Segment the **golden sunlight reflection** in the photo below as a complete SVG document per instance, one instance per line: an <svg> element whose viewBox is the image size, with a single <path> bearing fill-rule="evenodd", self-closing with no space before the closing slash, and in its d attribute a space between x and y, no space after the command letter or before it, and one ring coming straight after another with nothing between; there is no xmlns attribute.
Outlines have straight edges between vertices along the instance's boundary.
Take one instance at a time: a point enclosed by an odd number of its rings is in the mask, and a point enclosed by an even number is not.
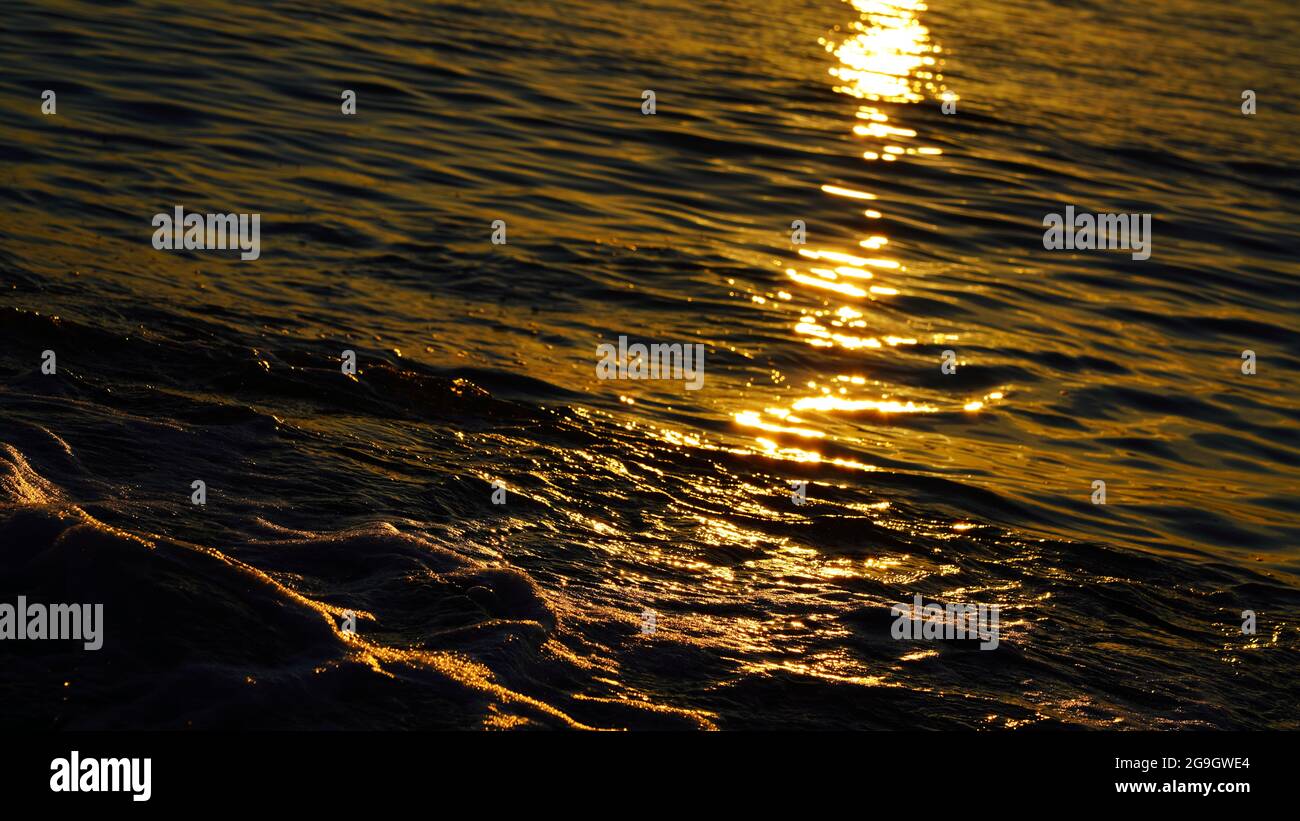
<svg viewBox="0 0 1300 821"><path fill-rule="evenodd" d="M939 148L915 145L918 131L894 120L900 107L932 100L957 100L944 86L942 48L932 40L919 15L928 8L919 0L845 0L857 15L837 41L824 37L817 42L837 60L829 70L836 92L854 98L859 104L849 128L854 137L870 143L861 154L866 161L892 162L904 157L941 155ZM898 283L887 281L907 271L901 261L888 255L889 238L871 230L852 247L798 247L798 267L787 267L784 272L799 296L811 301L792 328L797 337L812 348L851 351L879 351L919 344L912 335L883 332L878 312L870 310L874 301L899 295ZM828 385L808 384L811 394L796 398L788 409L741 410L733 415L736 425L753 430L758 452L771 457L801 462L820 462L864 469L875 469L852 460L827 458L813 446L828 440L825 432L792 414L802 411L818 414L875 414L882 418L912 414L976 413L1003 395L971 396L943 408L914 398L892 396L888 386L862 376L849 374L834 377ZM837 200L877 203L882 195L855 185L827 182L820 191ZM882 212L873 208L862 212L866 219L881 219ZM955 341L955 335L934 335L933 343ZM789 301L794 295L781 291L778 298Z"/></svg>

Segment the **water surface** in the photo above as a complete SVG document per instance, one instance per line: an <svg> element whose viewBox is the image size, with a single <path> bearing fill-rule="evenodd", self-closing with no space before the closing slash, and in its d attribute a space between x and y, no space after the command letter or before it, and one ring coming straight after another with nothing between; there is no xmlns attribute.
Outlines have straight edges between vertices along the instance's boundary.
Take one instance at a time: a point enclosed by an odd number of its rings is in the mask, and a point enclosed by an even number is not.
<svg viewBox="0 0 1300 821"><path fill-rule="evenodd" d="M0 599L105 602L106 648L86 654L59 644L17 646L0 675L4 723L38 727L460 727L747 728L1298 727L1300 407L1296 264L1298 11L1280 0L1168 0L1121 13L1095 2L809 0L482 3L9 3L0 50ZM891 640L889 606L913 597L1002 606L999 649ZM262 214L262 258L152 249L150 217L173 209ZM1153 255L1043 250L1042 217L1065 209L1153 214ZM596 346L618 338L706 345L705 386L596 379ZM357 91L357 116L340 114L341 90ZM357 639L338 630L347 610L360 613ZM342 350L358 352L357 377L340 373ZM192 480L207 482L207 506L190 505ZM45 88L57 90L58 114L39 113ZM507 221L508 245L488 242L495 219ZM39 373L45 349L58 353L58 375ZM1242 90L1257 92L1258 114L1241 114ZM1258 613L1258 633L1241 634L1245 609ZM940 372L943 350L958 354L956 374ZM1240 372L1245 349L1257 353L1258 373ZM645 89L656 91L657 114L640 112ZM807 244L791 243L792 221L805 221ZM1107 505L1092 504L1093 481L1106 482Z"/></svg>

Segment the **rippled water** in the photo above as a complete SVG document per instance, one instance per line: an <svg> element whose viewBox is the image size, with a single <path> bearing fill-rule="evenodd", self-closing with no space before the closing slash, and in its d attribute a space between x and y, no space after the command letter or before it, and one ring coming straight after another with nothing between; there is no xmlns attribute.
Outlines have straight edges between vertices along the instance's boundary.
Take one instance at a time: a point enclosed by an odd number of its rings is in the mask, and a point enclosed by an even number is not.
<svg viewBox="0 0 1300 821"><path fill-rule="evenodd" d="M1284 1L1169 0L1132 11L1094 2L811 0L484 3L7 3L0 44L0 598L105 603L105 649L85 654L60 643L8 645L0 681L3 723L41 727L1026 727L1300 727L1300 606L1297 276L1300 114L1289 87L1300 74L1300 11ZM889 606L913 597L1002 606L1000 647L893 641ZM262 258L153 250L150 218L173 209L262 214ZM1152 256L1043 250L1042 218L1069 205L1086 212L1153 213ZM618 339L705 344L706 383L597 380L595 347ZM356 639L338 630L345 610L361 612ZM357 116L340 114L341 90L357 91ZM206 507L189 504L194 478L208 483ZM40 114L41 90L57 91L57 115ZM340 373L342 350L358 352L359 374ZM57 376L40 374L43 350L57 352ZM1241 114L1242 90L1258 93L1258 114ZM508 245L490 244L495 219L507 221ZM1245 609L1258 613L1258 633L1241 634ZM806 222L807 244L791 243L792 221ZM644 89L656 91L657 113L641 114ZM1245 349L1257 353L1258 373L1240 372ZM940 372L943 350L958 355L956 374ZM794 481L808 481L806 505L791 500ZM1107 505L1093 505L1093 481L1106 482ZM491 504L493 481L507 485L506 505Z"/></svg>

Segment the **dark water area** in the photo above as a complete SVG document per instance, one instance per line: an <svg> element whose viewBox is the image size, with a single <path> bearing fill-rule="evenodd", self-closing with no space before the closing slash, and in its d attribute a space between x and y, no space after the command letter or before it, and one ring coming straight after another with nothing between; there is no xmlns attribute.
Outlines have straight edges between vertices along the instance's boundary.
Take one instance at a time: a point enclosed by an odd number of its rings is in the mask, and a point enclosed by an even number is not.
<svg viewBox="0 0 1300 821"><path fill-rule="evenodd" d="M785 0L487 3L5 3L0 51L0 601L103 602L104 648L49 641L0 644L0 726L32 728L1151 728L1300 729L1300 290L1300 107L1300 10L1285 0L1172 0L1136 6L1040 0ZM892 639L890 607L920 594L926 601L997 603L1003 616L998 648ZM181 205L189 212L261 214L261 254L154 249L152 217ZM597 379L597 345L619 338L705 346L704 383ZM1045 250L1043 216L1065 210L1152 214L1151 252ZM41 114L42 90L57 92L57 114ZM190 504L193 480L207 483L206 505ZM356 115L340 112L342 90L356 91ZM491 243L493 220L508 224L508 243ZM341 372L342 351L356 351L357 374ZM1241 112L1243 90L1257 93L1257 114ZM43 351L57 353L57 374L41 373ZM792 221L805 221L807 244L791 242Z"/></svg>

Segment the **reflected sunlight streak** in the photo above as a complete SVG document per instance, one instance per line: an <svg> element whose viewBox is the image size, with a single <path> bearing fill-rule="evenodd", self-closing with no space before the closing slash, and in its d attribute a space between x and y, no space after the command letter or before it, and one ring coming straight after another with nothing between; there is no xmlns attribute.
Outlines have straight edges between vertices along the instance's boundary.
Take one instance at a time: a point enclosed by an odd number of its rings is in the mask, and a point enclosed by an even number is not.
<svg viewBox="0 0 1300 821"><path fill-rule="evenodd" d="M928 99L957 100L943 85L941 47L934 43L918 16L928 7L919 0L847 0L859 18L848 25L847 37L838 43L820 37L818 43L839 62L827 71L836 80L833 90L861 101L850 130L855 137L875 141L875 148L862 153L865 160L895 161L898 157L942 154L940 148L907 146L917 135L916 130L891 122L892 106L916 104ZM789 280L805 288L804 295L818 299L824 307L837 297L870 301L900 294L898 289L888 284L864 284L887 272L907 270L898 260L878 256L866 257L833 248L799 248L800 260L824 263L801 272L792 266L784 271ZM823 394L797 399L789 410L768 408L764 413L750 410L734 413L735 424L773 435L785 434L807 439L825 439L826 432L781 424L792 409L847 413L909 414L938 413L948 409L908 400L848 396L848 391L865 385L864 378L843 376L835 379L846 384L833 396L823 387ZM869 333L870 318L848 304L832 308L806 308L793 330L809 347L849 350L881 350L919 342L912 337ZM783 447L768 437L756 437L759 452L767 456L802 462L822 462L822 454L801 448ZM833 197L861 201L878 201L880 195L844 184L823 183L821 191ZM857 243L858 247L879 253L890 240L874 232ZM969 413L977 412L1001 393L967 401L958 408ZM869 219L879 219L883 214L873 209L863 213ZM834 463L857 468L860 463L834 459Z"/></svg>

